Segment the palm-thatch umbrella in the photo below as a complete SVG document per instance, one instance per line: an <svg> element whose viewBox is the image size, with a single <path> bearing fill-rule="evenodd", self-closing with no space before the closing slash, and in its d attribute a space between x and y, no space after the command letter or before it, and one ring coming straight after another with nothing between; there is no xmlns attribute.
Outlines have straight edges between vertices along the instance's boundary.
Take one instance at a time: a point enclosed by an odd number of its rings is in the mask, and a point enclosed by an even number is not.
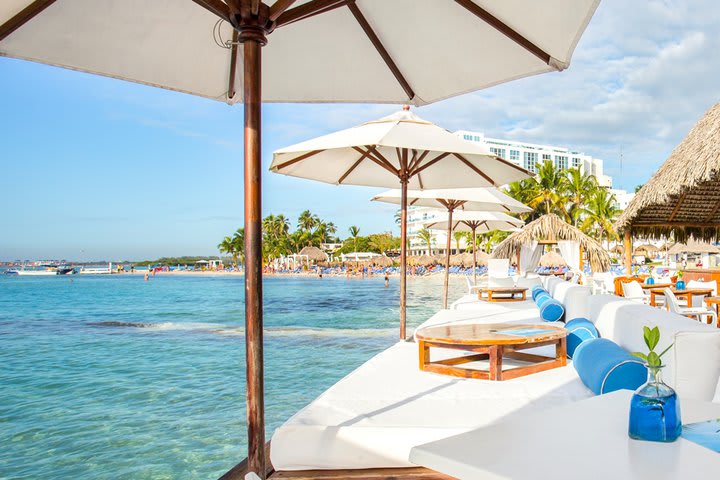
<svg viewBox="0 0 720 480"><path fill-rule="evenodd" d="M648 256L655 252L656 252L660 249L654 245L650 244L644 244L636 247L633 252L633 255L639 255Z"/></svg>
<svg viewBox="0 0 720 480"><path fill-rule="evenodd" d="M378 266L385 267L394 265L393 264L393 260L389 257L385 256L381 256L373 259L372 262L376 264Z"/></svg>
<svg viewBox="0 0 720 480"><path fill-rule="evenodd" d="M557 251L551 250L542 256L539 262L540 266L549 267L560 267L567 266L567 262Z"/></svg>
<svg viewBox="0 0 720 480"><path fill-rule="evenodd" d="M472 211L503 212L521 213L531 211L532 209L494 187L487 188L461 188L426 190L407 192L407 200L411 206L424 206L434 208L444 208L447 212L446 232L447 230L444 283L443 308L447 308L449 287L449 266L451 243L451 225L453 225L453 215L455 211L464 212ZM401 190L391 190L375 196L372 200L396 204L400 203L403 196Z"/></svg>
<svg viewBox="0 0 720 480"><path fill-rule="evenodd" d="M316 262L323 262L328 260L327 254L319 248L314 246L305 246L299 253L298 255L307 256L309 261Z"/></svg>
<svg viewBox="0 0 720 480"><path fill-rule="evenodd" d="M616 231L623 233L627 251L631 249L632 235L639 234L652 238L673 237L678 241L683 242L691 238L707 241L720 238L720 102L708 110L655 173L634 197L615 224ZM626 255L626 268L630 269L630 258Z"/></svg>
<svg viewBox="0 0 720 480"><path fill-rule="evenodd" d="M581 250L580 257L584 251L590 262L592 270L596 272L607 271L610 266L610 257L600 243L585 234L577 228L570 225L554 214L546 214L526 225L519 231L512 234L498 245L493 252L492 258L513 258L518 255L522 245L537 241L542 244L554 244L561 240L566 240L579 242Z"/></svg>
<svg viewBox="0 0 720 480"><path fill-rule="evenodd" d="M487 266L490 255L483 251L477 251L472 254L464 253L464 266L476 268L478 266Z"/></svg>
<svg viewBox="0 0 720 480"><path fill-rule="evenodd" d="M617 254L622 254L624 251L624 249L620 244L616 245L610 249L610 252Z"/></svg>
<svg viewBox="0 0 720 480"><path fill-rule="evenodd" d="M676 255L684 253L688 253L699 254L703 253L716 254L720 253L720 248L707 242L701 242L691 239L684 243L677 243L667 250L669 255Z"/></svg>
<svg viewBox="0 0 720 480"><path fill-rule="evenodd" d="M192 0L101 0L91 1L13 0L0 6L0 54L198 95L231 103L245 103L245 163L246 341L249 471L265 479L262 335L261 142L261 101L281 102L360 102L425 104L526 76L567 68L578 41L600 0L566 0L554 2L552 8L542 4L481 5L471 0L458 0L454 3L424 1L421 8L411 1L378 2L337 0ZM261 52L270 36L272 40L264 60ZM406 32L433 32L426 35L407 35ZM288 72L302 81L288 81ZM468 51L475 61L467 62ZM486 68L492 62L497 68Z"/></svg>
<svg viewBox="0 0 720 480"><path fill-rule="evenodd" d="M455 254L450 256L449 263L450 266L463 266L463 254Z"/></svg>
<svg viewBox="0 0 720 480"><path fill-rule="evenodd" d="M447 235L450 239L452 231L468 232L472 232L473 238L473 252L476 252L477 236L477 232L485 233L497 230L504 231L513 231L518 229L524 225L524 221L496 211L464 211L456 212L455 216L450 212L447 220L433 221L425 223L425 228L441 230L447 230ZM447 298L448 290L446 277L444 296L444 308L447 308ZM515 200L514 202L520 206L512 205L513 208L519 211L524 211L525 206ZM476 283L476 271L477 263L473 263L473 274L474 280Z"/></svg>
<svg viewBox="0 0 720 480"><path fill-rule="evenodd" d="M418 265L427 266L435 264L435 260L434 256L426 255L422 255L417 259Z"/></svg>

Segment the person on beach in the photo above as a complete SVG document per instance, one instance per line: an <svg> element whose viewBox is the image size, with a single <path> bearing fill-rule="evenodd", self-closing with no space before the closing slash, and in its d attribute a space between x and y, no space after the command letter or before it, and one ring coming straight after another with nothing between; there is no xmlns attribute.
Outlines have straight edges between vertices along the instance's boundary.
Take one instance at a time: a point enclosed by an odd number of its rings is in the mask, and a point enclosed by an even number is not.
<svg viewBox="0 0 720 480"><path fill-rule="evenodd" d="M149 271L146 271L144 275L144 280L147 281L149 280Z"/></svg>
<svg viewBox="0 0 720 480"><path fill-rule="evenodd" d="M388 288L389 286L389 276L387 270L384 275L384 284L385 288Z"/></svg>

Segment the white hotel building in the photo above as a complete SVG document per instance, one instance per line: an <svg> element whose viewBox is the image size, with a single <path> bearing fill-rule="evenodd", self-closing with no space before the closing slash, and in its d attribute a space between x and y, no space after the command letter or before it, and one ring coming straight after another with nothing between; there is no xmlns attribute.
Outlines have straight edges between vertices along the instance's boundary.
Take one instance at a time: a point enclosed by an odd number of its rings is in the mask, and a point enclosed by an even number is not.
<svg viewBox="0 0 720 480"><path fill-rule="evenodd" d="M489 148L491 152L502 158L512 162L534 173L538 171L540 162L551 161L559 169L578 168L584 173L591 174L595 176L600 186L610 189L618 199L621 207L626 207L628 202L632 195L620 190L612 190L612 178L603 173L603 160L567 148L485 137L483 133L462 130L454 133L458 136L468 141L480 143ZM447 211L423 207L410 207L408 214L408 235L410 239L410 254L416 255L428 253L426 243L417 237L417 232L423 228L424 223L437 218L447 218ZM433 230L433 254L444 253L447 239L445 232ZM456 243L453 238L452 243L451 253L455 253ZM459 248L464 249L466 245L462 241Z"/></svg>

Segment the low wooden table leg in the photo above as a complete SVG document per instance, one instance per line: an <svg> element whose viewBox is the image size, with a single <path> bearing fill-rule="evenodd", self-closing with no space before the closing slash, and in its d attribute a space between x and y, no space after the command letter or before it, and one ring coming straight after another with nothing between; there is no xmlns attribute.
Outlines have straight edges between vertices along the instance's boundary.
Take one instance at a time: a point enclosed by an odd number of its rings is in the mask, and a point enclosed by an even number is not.
<svg viewBox="0 0 720 480"><path fill-rule="evenodd" d="M487 293L489 302L493 302L493 292L492 290L488 290Z"/></svg>
<svg viewBox="0 0 720 480"><path fill-rule="evenodd" d="M419 359L419 367L421 371L424 371L426 366L429 364L430 360L429 348L425 341L419 339L418 343Z"/></svg>
<svg viewBox="0 0 720 480"><path fill-rule="evenodd" d="M566 366L567 362L567 344L566 337L562 337L556 345L556 358L560 363L561 366Z"/></svg>
<svg viewBox="0 0 720 480"><path fill-rule="evenodd" d="M502 365L503 347L500 345L494 345L489 347L489 380L502 380Z"/></svg>

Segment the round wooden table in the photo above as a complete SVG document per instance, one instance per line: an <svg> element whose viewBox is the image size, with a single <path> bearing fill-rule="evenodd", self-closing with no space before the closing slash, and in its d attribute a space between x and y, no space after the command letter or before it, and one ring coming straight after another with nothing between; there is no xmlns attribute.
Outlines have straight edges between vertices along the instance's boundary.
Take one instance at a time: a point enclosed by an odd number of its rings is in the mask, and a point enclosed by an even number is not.
<svg viewBox="0 0 720 480"><path fill-rule="evenodd" d="M687 301L687 306L692 306L692 296L696 295L709 296L713 295L713 289L709 288L687 288L682 290L678 290L672 287L671 290L677 297L685 297ZM650 290L650 306L656 306L655 299L656 295L664 296L664 288L654 288Z"/></svg>
<svg viewBox="0 0 720 480"><path fill-rule="evenodd" d="M419 349L419 368L424 371L460 377L490 380L506 380L564 366L566 365L566 342L567 330L561 327L541 324L458 324L423 328L416 333ZM430 361L430 347L460 350L464 352L473 352L473 354ZM545 345L555 345L555 358L520 352L524 350ZM529 364L503 370L503 357L523 361ZM459 365L489 359L489 369L464 368Z"/></svg>
<svg viewBox="0 0 720 480"><path fill-rule="evenodd" d="M522 287L483 287L478 289L478 300L486 300L481 296L484 292L487 296L487 302L501 302L524 301L526 300L526 295L528 288ZM504 295L500 297L493 295L499 295L497 294ZM516 295L520 295L520 297L516 297Z"/></svg>
<svg viewBox="0 0 720 480"><path fill-rule="evenodd" d="M718 312L720 308L720 296L708 296L704 298L704 300L709 306L713 305L715 306L716 314L720 313ZM720 316L718 316L717 319L717 327L720 328ZM708 321L710 321L710 317L708 317Z"/></svg>

